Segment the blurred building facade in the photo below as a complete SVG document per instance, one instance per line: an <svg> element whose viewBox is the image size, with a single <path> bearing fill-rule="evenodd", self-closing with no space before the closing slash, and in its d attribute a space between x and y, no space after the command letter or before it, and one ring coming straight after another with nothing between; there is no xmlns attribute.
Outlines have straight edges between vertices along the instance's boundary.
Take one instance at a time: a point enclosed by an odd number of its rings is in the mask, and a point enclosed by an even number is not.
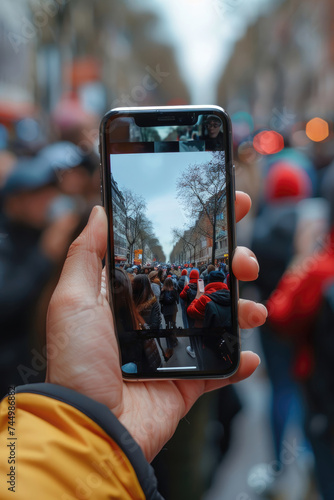
<svg viewBox="0 0 334 500"><path fill-rule="evenodd" d="M257 126L268 126L282 130L290 125L297 119L307 119L316 114L326 116L332 107L332 97L334 89L334 36L332 28L334 17L334 4L329 0L321 0L315 4L309 0L301 3L297 0L290 0L274 4L270 13L261 17L249 27L245 35L236 44L229 62L224 70L218 89L218 103L228 103L232 111L241 106L252 114Z"/></svg>
<svg viewBox="0 0 334 500"><path fill-rule="evenodd" d="M155 40L153 31L159 20L152 12L132 11L130 2L75 0L19 0L15 3L5 2L0 17L1 46L0 53L0 64L7 69L0 75L0 103L14 106L20 103L18 114L43 112L50 113L64 96L77 97L85 108L100 115L112 107L119 105L128 106L171 103L175 100L188 103L189 94L180 76L171 47ZM13 111L11 118L17 118ZM0 106L0 119L3 114Z"/></svg>

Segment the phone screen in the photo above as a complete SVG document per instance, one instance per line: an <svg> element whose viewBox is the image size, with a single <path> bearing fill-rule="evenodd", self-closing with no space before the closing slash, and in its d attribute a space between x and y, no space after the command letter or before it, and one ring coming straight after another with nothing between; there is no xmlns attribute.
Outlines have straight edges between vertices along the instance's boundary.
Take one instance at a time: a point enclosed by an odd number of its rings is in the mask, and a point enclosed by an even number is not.
<svg viewBox="0 0 334 500"><path fill-rule="evenodd" d="M234 247L234 195L232 182L228 122L224 114L210 110L180 116L184 124L178 124L178 111L172 114L128 110L110 115L103 128L104 202L109 216L110 236L108 255L109 287L119 343L123 376L132 379L152 378L213 377L227 376L237 369L239 357L239 340L236 314L237 306L236 282L230 270L231 253ZM204 296L196 298L199 278L204 280Z"/></svg>

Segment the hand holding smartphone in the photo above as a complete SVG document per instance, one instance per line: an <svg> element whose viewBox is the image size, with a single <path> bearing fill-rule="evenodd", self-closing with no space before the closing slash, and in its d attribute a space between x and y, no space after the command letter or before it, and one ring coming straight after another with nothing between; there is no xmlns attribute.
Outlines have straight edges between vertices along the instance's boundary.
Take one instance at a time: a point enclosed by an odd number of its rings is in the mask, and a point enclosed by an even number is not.
<svg viewBox="0 0 334 500"><path fill-rule="evenodd" d="M238 367L240 351L237 314L237 281L231 272L228 288L219 275L214 273L210 284L207 303L195 321L186 312L198 290L204 290L204 283L199 278L198 268L208 264L230 263L235 246L234 187L231 151L231 127L229 118L225 111L215 106L180 106L153 108L118 108L107 113L101 123L100 138L103 190L103 201L109 221L109 237L106 263L110 305L113 311L119 345L123 377L129 380L191 378L220 378L232 375ZM182 289L179 285L184 274L190 282ZM188 345L192 346L193 358L186 353Z"/></svg>
<svg viewBox="0 0 334 500"><path fill-rule="evenodd" d="M200 298L204 293L204 281L201 279L200 278L197 282L197 290L196 299Z"/></svg>

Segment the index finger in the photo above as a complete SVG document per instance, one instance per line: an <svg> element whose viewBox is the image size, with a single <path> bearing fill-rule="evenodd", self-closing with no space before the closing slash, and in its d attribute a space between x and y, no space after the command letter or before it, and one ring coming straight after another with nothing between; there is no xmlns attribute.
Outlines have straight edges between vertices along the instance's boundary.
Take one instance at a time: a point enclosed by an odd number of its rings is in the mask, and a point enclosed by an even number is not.
<svg viewBox="0 0 334 500"><path fill-rule="evenodd" d="M251 207L251 199L247 193L240 191L236 191L235 206L235 212L236 222L239 222L242 218L246 216L249 211Z"/></svg>

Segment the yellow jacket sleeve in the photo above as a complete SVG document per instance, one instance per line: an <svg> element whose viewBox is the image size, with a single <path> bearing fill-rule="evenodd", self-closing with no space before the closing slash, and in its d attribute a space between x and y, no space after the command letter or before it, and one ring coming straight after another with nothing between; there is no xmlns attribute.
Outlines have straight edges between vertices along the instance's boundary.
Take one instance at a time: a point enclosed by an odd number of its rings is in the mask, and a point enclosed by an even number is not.
<svg viewBox="0 0 334 500"><path fill-rule="evenodd" d="M107 407L83 395L69 389L51 384L36 384L17 387L2 400L0 407L0 499L5 500L9 499L24 500L67 500L144 499L161 500L153 470L146 460L139 446Z"/></svg>

